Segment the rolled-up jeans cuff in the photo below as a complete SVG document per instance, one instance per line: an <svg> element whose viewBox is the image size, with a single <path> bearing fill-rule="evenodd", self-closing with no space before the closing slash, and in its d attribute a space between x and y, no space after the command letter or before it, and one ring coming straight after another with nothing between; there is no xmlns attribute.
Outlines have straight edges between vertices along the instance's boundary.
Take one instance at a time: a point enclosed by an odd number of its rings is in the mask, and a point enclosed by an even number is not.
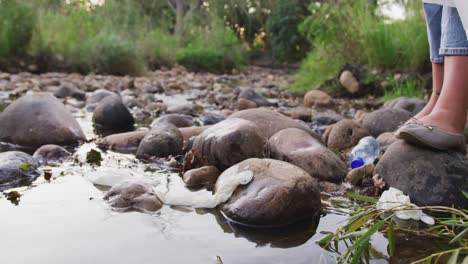
<svg viewBox="0 0 468 264"><path fill-rule="evenodd" d="M444 62L444 57L431 57L430 59L432 63L439 64L443 64Z"/></svg>
<svg viewBox="0 0 468 264"><path fill-rule="evenodd" d="M445 56L468 56L468 47L454 48L449 48L441 47L439 51L439 54Z"/></svg>

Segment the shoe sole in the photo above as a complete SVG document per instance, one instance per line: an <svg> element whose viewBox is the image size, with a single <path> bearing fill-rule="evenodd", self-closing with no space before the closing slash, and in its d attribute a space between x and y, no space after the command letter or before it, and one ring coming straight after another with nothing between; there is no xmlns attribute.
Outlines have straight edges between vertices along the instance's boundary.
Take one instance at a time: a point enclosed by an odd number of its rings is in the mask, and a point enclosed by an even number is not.
<svg viewBox="0 0 468 264"><path fill-rule="evenodd" d="M425 140L409 132L405 131L399 131L398 136L398 138L402 139L406 141L415 145L422 146L428 148L434 149L440 151L446 151L450 150L459 151L464 155L466 155L466 146L454 148L443 148L439 146L436 146Z"/></svg>

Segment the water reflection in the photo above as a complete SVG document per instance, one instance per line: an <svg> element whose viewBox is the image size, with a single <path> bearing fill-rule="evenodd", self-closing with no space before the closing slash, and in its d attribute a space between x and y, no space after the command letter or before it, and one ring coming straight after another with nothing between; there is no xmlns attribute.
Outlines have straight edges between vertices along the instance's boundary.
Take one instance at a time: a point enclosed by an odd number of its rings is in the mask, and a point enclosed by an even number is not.
<svg viewBox="0 0 468 264"><path fill-rule="evenodd" d="M272 228L258 228L237 224L226 219L219 210L212 210L211 212L215 217L217 222L225 233L233 234L236 237L241 237L245 238L249 241L255 243L257 247L263 247L268 246L272 248L290 248L297 247L306 243L316 232L320 219L320 215L318 214L312 219L310 219L284 227Z"/></svg>

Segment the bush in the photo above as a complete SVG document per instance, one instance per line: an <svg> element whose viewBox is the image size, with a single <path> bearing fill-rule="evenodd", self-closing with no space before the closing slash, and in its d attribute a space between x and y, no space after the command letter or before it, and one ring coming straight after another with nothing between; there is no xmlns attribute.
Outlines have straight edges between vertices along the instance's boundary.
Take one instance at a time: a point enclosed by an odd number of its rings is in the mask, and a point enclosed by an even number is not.
<svg viewBox="0 0 468 264"><path fill-rule="evenodd" d="M305 18L307 11L308 1L294 0L292 1L276 0L271 12L266 21L266 28L269 38L269 43L273 57L280 61L296 61L303 58L309 47L307 40L302 36L298 30L298 26Z"/></svg>
<svg viewBox="0 0 468 264"><path fill-rule="evenodd" d="M219 19L211 17L209 21L209 25L192 29L192 34L186 37L186 43L183 48L181 48L177 54L177 62L182 65L193 71L227 72L243 64L245 60L245 54L239 41L235 34L230 30L224 27L223 23Z"/></svg>
<svg viewBox="0 0 468 264"><path fill-rule="evenodd" d="M178 42L176 38L163 31L159 30L154 30L150 32L140 41L139 48L146 63L151 68L158 68L162 66L168 67L173 66L176 62L178 47Z"/></svg>
<svg viewBox="0 0 468 264"><path fill-rule="evenodd" d="M420 10L415 10L414 15L405 20L389 23L384 18L374 14L375 9L368 0L346 1L342 0L334 4L312 4L309 8L312 14L300 25L300 29L314 46L312 51L296 76L296 83L290 88L297 92L304 92L339 73L336 69L338 63L345 63L360 64L380 67L389 70L417 70L426 66L428 54L428 45L426 35L425 23ZM416 7L421 8L420 3Z"/></svg>
<svg viewBox="0 0 468 264"><path fill-rule="evenodd" d="M0 58L15 56L25 55L31 38L32 38L36 15L33 9L23 1L5 0L0 0Z"/></svg>
<svg viewBox="0 0 468 264"><path fill-rule="evenodd" d="M116 35L109 33L102 32L94 37L87 40L78 50L78 64L76 65L82 72L95 72L118 75L138 75L142 73L144 69L144 62L137 52L135 47L128 41Z"/></svg>
<svg viewBox="0 0 468 264"><path fill-rule="evenodd" d="M197 45L188 45L188 46L180 50L177 55L177 59L178 63L184 66L193 71L226 71L236 66L229 62L224 60L224 56L222 52L218 50Z"/></svg>

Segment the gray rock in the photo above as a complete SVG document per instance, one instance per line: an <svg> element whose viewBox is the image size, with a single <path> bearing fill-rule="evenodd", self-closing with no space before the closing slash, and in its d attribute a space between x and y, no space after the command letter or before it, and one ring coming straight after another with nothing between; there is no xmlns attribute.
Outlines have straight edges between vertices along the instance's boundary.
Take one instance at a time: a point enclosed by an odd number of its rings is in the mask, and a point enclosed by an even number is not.
<svg viewBox="0 0 468 264"><path fill-rule="evenodd" d="M315 138L321 142L323 142L320 136L309 128L308 126L301 122L290 118L275 111L263 108L256 109L251 109L239 111L229 116L227 120L231 119L238 118L250 121L258 127L261 136L263 136L267 141L271 136L280 131L287 128L298 128L303 130L307 132Z"/></svg>
<svg viewBox="0 0 468 264"><path fill-rule="evenodd" d="M201 117L201 120L204 126L217 124L218 123L225 120L226 119L225 115L221 114L214 113L210 112L204 112Z"/></svg>
<svg viewBox="0 0 468 264"><path fill-rule="evenodd" d="M152 128L159 126L157 125L166 124L171 124L179 128L186 127L190 127L195 126L195 123L193 117L188 115L180 114L168 114L160 117L154 120L151 125Z"/></svg>
<svg viewBox="0 0 468 264"><path fill-rule="evenodd" d="M93 120L95 127L99 130L132 130L134 125L134 119L130 112L119 97L113 96L108 96L99 102L93 113Z"/></svg>
<svg viewBox="0 0 468 264"><path fill-rule="evenodd" d="M327 148L314 138L304 131L296 128L291 128L280 131L270 138L269 143L272 158L285 161L295 165L301 168L317 180L333 182L341 182L345 176L347 170L346 166L337 155Z"/></svg>
<svg viewBox="0 0 468 264"><path fill-rule="evenodd" d="M207 161L209 165L215 165L218 169L223 170L237 163L250 158L263 158L268 156L268 146L267 142L261 135L259 130L255 124L249 121L240 119L227 119L209 128L197 137L193 145L193 152L196 159L200 161Z"/></svg>
<svg viewBox="0 0 468 264"><path fill-rule="evenodd" d="M317 181L310 176L307 172L291 164L281 161L269 159L248 159L226 170L220 177L229 177L233 174L244 173L248 171L252 172L254 176L252 181L247 185L239 186L228 201L220 207L222 211L230 220L247 225L262 226L282 226L294 223L308 218L312 218L319 212L321 207L320 192Z"/></svg>
<svg viewBox="0 0 468 264"><path fill-rule="evenodd" d="M201 111L202 111L201 107L193 104L188 103L190 104L185 104L179 105L169 106L166 111L169 114L181 114L193 116L197 116L197 114Z"/></svg>
<svg viewBox="0 0 468 264"><path fill-rule="evenodd" d="M7 152L0 153L0 191L6 189L22 185L26 185L30 183L36 179L40 175L37 171L38 163L34 158L27 154L22 152L16 151L9 151Z"/></svg>
<svg viewBox="0 0 468 264"><path fill-rule="evenodd" d="M363 126L368 129L372 136L377 137L381 134L387 132L392 132L398 129L398 127L404 123L411 118L412 114L405 110L401 109L397 109L383 108L370 113L365 116L362 121Z"/></svg>
<svg viewBox="0 0 468 264"><path fill-rule="evenodd" d="M14 144L26 147L37 148L47 144L66 145L70 145L77 144L86 140L80 126L62 103L62 102L50 94L46 93L35 93L22 97L7 107L0 115L0 141Z"/></svg>
<svg viewBox="0 0 468 264"><path fill-rule="evenodd" d="M58 98L63 98L70 97L74 98L78 100L85 100L86 96L86 93L78 88L76 85L69 83L63 83L61 86L57 87L58 88L54 91L54 95Z"/></svg>
<svg viewBox="0 0 468 264"><path fill-rule="evenodd" d="M98 147L104 150L110 150L122 153L136 153L137 150L141 142L148 132L149 131L134 131L130 132L115 134L108 136L97 141L96 143Z"/></svg>
<svg viewBox="0 0 468 264"><path fill-rule="evenodd" d="M142 159L148 158L153 156L156 157L165 158L169 156L176 156L181 154L183 149L183 137L179 129L171 124L166 124L163 126L159 126L154 128L147 133L141 142L138 148L136 156L137 158Z"/></svg>
<svg viewBox="0 0 468 264"><path fill-rule="evenodd" d="M364 127L358 123L353 120L347 119L343 119L337 123L327 128L324 134L324 140L329 148L333 150L343 150L351 148L357 145L360 139L370 135L369 131Z"/></svg>
<svg viewBox="0 0 468 264"><path fill-rule="evenodd" d="M245 99L253 102L259 107L266 106L270 106L273 104L270 102L264 97L255 92L252 88L248 87L243 87L245 88L241 88L241 91L239 95L239 99Z"/></svg>
<svg viewBox="0 0 468 264"><path fill-rule="evenodd" d="M62 147L57 145L44 145L38 149L34 152L33 157L35 159L41 164L56 164L61 162L72 155L71 153Z"/></svg>
<svg viewBox="0 0 468 264"><path fill-rule="evenodd" d="M124 182L114 186L105 194L104 199L114 208L127 211L137 210L138 211L149 212L153 212L157 211L162 207L162 203L155 193L146 185L135 182Z"/></svg>
<svg viewBox="0 0 468 264"><path fill-rule="evenodd" d="M385 103L384 107L389 108L398 109L402 109L408 111L412 113L412 115L416 115L418 113L424 108L427 103L426 101L421 99L404 97L400 97L400 98L395 99Z"/></svg>
<svg viewBox="0 0 468 264"><path fill-rule="evenodd" d="M118 97L119 96L115 93L104 89L98 89L88 96L86 100L87 110L91 112L94 111L94 110L100 101L109 96L114 96Z"/></svg>
<svg viewBox="0 0 468 264"><path fill-rule="evenodd" d="M378 163L373 174L379 174L389 186L402 190L405 194L410 196L412 202L420 206L446 206L450 207L453 205L458 208L468 208L468 201L464 196L462 191L468 192L468 183L467 179L468 171L468 161L462 154L453 152L442 152L416 146L410 144L400 140L391 145L387 150Z"/></svg>

